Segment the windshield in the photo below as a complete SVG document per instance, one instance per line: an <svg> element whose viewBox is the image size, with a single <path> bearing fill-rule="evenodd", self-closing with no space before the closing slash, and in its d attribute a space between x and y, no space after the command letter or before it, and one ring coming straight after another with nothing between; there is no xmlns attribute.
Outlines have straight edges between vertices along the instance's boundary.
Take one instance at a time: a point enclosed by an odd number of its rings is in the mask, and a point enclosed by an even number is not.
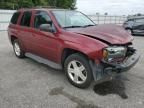
<svg viewBox="0 0 144 108"><path fill-rule="evenodd" d="M53 13L60 26L64 28L68 28L81 27L94 26L95 25L94 22L93 22L87 17L83 14L77 11L69 11L65 10L63 11L59 10L61 11L53 11Z"/></svg>

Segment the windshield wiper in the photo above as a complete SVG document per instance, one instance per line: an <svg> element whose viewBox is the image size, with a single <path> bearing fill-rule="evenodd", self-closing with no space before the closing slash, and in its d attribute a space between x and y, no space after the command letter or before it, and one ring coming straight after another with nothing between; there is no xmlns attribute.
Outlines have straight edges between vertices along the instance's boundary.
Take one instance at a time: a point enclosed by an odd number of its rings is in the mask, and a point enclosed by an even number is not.
<svg viewBox="0 0 144 108"><path fill-rule="evenodd" d="M84 27L82 26L67 26L65 27L62 28L75 28Z"/></svg>
<svg viewBox="0 0 144 108"><path fill-rule="evenodd" d="M91 24L83 26L83 28L92 26L96 26L94 25Z"/></svg>
<svg viewBox="0 0 144 108"><path fill-rule="evenodd" d="M90 25L80 26L67 26L62 28L76 28L83 27L83 28L91 26L95 26L96 25L88 24Z"/></svg>

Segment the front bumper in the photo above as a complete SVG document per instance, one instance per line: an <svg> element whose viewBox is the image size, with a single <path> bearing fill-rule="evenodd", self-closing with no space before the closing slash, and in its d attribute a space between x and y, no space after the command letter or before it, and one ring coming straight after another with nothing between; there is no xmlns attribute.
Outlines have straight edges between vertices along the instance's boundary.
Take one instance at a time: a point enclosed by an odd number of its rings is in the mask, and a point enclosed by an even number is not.
<svg viewBox="0 0 144 108"><path fill-rule="evenodd" d="M92 68L94 79L95 81L99 81L102 82L100 81L104 82L103 81L111 79L115 76L132 68L138 61L140 57L139 53L136 51L135 52L135 53L126 59L125 59L123 63L118 64L110 63L103 61L101 62L103 63L97 64L96 64L91 61L90 60L90 65Z"/></svg>

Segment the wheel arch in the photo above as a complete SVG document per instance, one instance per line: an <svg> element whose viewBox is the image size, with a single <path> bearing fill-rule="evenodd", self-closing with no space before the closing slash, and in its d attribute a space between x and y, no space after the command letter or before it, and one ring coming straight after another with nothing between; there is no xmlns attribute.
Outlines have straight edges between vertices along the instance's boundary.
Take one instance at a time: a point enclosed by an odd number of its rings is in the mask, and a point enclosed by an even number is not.
<svg viewBox="0 0 144 108"><path fill-rule="evenodd" d="M15 37L17 36L11 35L10 37L10 41L12 45L14 41L14 40L19 38Z"/></svg>
<svg viewBox="0 0 144 108"><path fill-rule="evenodd" d="M64 66L64 62L68 56L70 56L72 54L77 53L81 54L87 58L89 58L88 55L87 55L83 52L70 48L64 48L62 52L61 59L62 68Z"/></svg>
<svg viewBox="0 0 144 108"><path fill-rule="evenodd" d="M10 34L9 39L12 45L15 39L16 40L17 39L18 40L21 47L23 51L26 51L26 48L24 44L20 38L15 35L11 35Z"/></svg>

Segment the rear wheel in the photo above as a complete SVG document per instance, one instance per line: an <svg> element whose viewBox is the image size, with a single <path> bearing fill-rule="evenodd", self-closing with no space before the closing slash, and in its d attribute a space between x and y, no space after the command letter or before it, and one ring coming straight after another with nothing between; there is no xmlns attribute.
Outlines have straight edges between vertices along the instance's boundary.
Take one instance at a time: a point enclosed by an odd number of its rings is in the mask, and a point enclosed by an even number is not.
<svg viewBox="0 0 144 108"><path fill-rule="evenodd" d="M91 69L89 65L88 59L84 56L81 54L77 53L75 54L70 55L65 61L64 66L64 67L66 74L67 77L71 84L77 87L82 88L87 88L90 84L92 80L92 73Z"/></svg>
<svg viewBox="0 0 144 108"><path fill-rule="evenodd" d="M24 51L22 51L22 49L17 39L16 38L13 42L13 47L15 55L19 58L23 58L24 56Z"/></svg>

